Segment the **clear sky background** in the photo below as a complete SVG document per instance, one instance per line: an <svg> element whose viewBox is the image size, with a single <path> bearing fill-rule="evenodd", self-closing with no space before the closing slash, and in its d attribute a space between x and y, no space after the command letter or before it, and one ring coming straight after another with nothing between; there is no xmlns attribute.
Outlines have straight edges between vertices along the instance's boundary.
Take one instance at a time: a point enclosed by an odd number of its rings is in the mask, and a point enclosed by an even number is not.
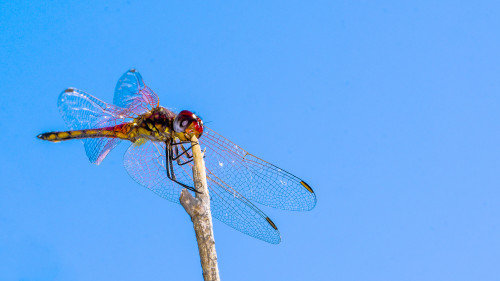
<svg viewBox="0 0 500 281"><path fill-rule="evenodd" d="M100 166L90 164L79 141L54 144L35 139L40 132L66 129L57 107L57 97L62 90L72 85L111 103L116 80L129 68L136 67L167 108L195 110L215 130L251 152L305 179L317 192L318 204L312 212L290 212L261 207L279 226L283 242L274 246L240 233L216 220L214 228L222 280L500 280L500 121L500 10L497 1L480 1L471 5L454 1L418 1L414 3L371 1L226 1L129 1L0 1L0 121L2 132L0 152L0 280L201 280L201 270L194 232L188 216L180 205L169 203L132 181L121 163L126 144L115 149Z"/></svg>

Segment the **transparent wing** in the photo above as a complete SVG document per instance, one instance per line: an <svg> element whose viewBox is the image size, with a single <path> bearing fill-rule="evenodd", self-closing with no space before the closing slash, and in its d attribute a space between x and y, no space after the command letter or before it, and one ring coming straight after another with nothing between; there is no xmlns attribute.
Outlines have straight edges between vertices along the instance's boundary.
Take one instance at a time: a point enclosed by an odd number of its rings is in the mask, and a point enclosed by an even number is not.
<svg viewBox="0 0 500 281"><path fill-rule="evenodd" d="M211 208L212 216L235 229L253 237L275 244L280 243L280 234L273 222L261 211L246 199L237 193L232 192L232 189L214 175L207 169L207 179L211 200ZM124 157L124 165L128 173L134 180L167 200L178 203L182 187L168 179L166 172L166 166L165 143L160 143L148 142L140 146L131 145ZM181 165L174 161L174 171L177 180L190 186L194 186L191 171L192 163ZM181 164L188 160L184 155L179 160Z"/></svg>
<svg viewBox="0 0 500 281"><path fill-rule="evenodd" d="M235 144L205 126L203 136L199 139L203 149L206 148L206 156L205 161L207 169L209 170L229 186L246 198L264 205L285 210L305 211L313 209L316 204L316 196L311 187L299 178L247 152Z"/></svg>
<svg viewBox="0 0 500 281"><path fill-rule="evenodd" d="M90 129L114 126L130 120L127 110L106 103L82 91L73 88L69 88L60 94L58 101L58 107L63 118L68 127L72 130ZM100 164L110 151L119 144L120 140L111 138L91 138L87 139L82 139L88 157L91 163Z"/></svg>
<svg viewBox="0 0 500 281"><path fill-rule="evenodd" d="M115 88L115 92L113 102L116 106L129 109L132 112L139 115L158 106L159 102L158 96L150 88L145 85L141 75L135 69L131 69L122 75Z"/></svg>
<svg viewBox="0 0 500 281"><path fill-rule="evenodd" d="M166 166L165 144L149 141L141 145L137 145L133 144L129 147L124 156L124 166L129 175L138 183L156 193L163 198L176 203L179 203L179 199L182 189L180 185L174 183L167 177Z"/></svg>
<svg viewBox="0 0 500 281"><path fill-rule="evenodd" d="M248 235L273 244L278 244L281 240L280 234L275 224L259 209L243 196L235 191L229 186L215 175L207 168L207 183L208 183L211 201L211 210L212 216L237 230L242 232Z"/></svg>

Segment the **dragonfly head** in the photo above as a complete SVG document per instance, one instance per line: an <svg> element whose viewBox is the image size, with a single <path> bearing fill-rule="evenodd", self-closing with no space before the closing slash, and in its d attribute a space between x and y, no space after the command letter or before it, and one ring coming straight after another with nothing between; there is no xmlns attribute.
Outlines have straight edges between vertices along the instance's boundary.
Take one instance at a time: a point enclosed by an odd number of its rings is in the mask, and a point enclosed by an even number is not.
<svg viewBox="0 0 500 281"><path fill-rule="evenodd" d="M194 134L198 139L202 135L203 131L203 123L201 119L196 115L190 111L187 110L183 110L176 116L173 122L173 128L178 138L184 141L190 140Z"/></svg>

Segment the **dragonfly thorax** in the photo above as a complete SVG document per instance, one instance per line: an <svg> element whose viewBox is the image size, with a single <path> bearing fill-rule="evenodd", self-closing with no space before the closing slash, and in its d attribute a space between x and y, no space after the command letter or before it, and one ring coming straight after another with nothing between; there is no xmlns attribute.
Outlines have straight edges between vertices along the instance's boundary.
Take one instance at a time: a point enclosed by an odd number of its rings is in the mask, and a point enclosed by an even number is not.
<svg viewBox="0 0 500 281"><path fill-rule="evenodd" d="M138 139L143 138L148 139L154 141L164 141L168 140L172 138L172 131L173 121L176 115L171 111L163 107L159 106L150 111L135 118L132 124L136 132L134 139Z"/></svg>

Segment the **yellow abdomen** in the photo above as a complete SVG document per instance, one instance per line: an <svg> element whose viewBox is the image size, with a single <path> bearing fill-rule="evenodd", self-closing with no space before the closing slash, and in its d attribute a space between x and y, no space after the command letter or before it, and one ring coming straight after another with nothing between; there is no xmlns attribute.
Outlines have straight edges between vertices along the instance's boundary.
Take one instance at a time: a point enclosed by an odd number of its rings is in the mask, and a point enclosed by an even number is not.
<svg viewBox="0 0 500 281"><path fill-rule="evenodd" d="M71 131L49 132L38 135L37 138L53 142L56 142L74 139L97 138L105 137L107 138L111 138L130 139L131 127L129 124L123 124L112 127L101 128L95 129L75 130Z"/></svg>

